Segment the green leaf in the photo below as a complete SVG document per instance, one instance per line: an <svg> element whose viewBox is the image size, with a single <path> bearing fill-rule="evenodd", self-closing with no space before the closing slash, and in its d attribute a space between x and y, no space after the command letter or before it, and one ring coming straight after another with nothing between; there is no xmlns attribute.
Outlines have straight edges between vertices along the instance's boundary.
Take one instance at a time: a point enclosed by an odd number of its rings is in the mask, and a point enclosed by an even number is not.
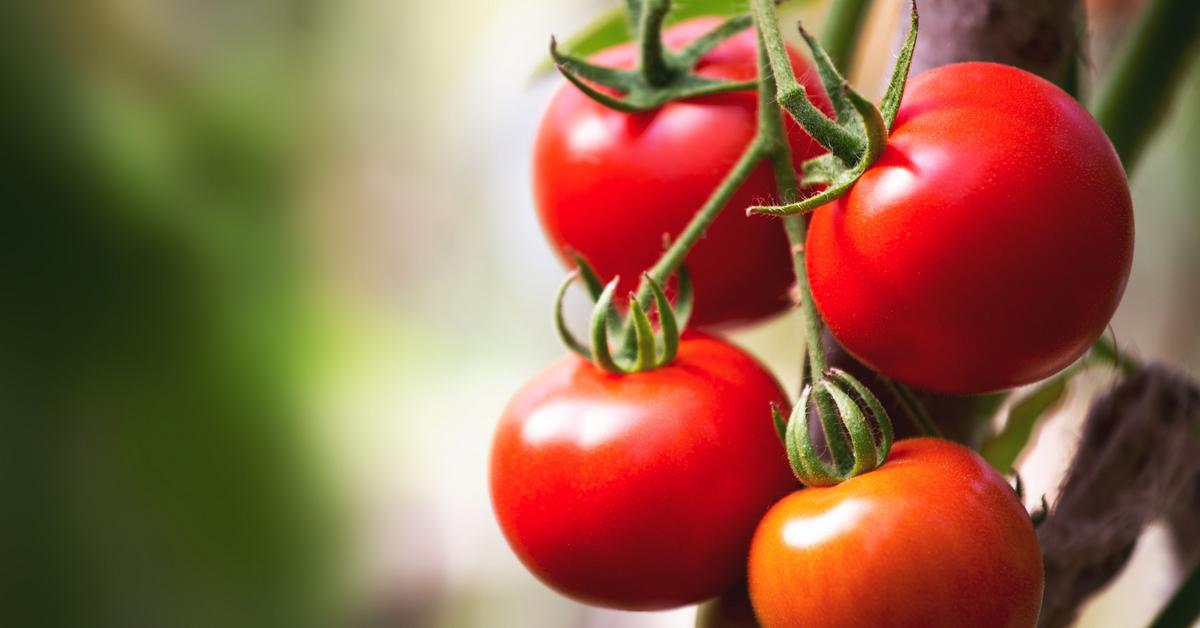
<svg viewBox="0 0 1200 628"><path fill-rule="evenodd" d="M1008 473L1015 461L1027 444L1038 421L1059 403L1064 395L1067 383L1073 371L1068 371L1041 384L1029 395L1013 406L1003 430L985 443L980 450L981 455L995 468L1002 473Z"/></svg>
<svg viewBox="0 0 1200 628"><path fill-rule="evenodd" d="M631 34L625 6L618 6L607 11L580 31L562 41L559 48L574 56L583 57L631 40ZM695 17L706 15L724 16L747 12L747 0L677 0L665 23L670 24ZM534 69L533 79L544 77L554 68L553 61L548 56Z"/></svg>

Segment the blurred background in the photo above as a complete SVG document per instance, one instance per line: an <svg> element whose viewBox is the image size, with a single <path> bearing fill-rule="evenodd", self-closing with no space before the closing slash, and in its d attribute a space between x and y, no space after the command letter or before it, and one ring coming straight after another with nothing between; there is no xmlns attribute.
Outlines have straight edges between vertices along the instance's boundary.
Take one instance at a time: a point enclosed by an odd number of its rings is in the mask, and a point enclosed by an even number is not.
<svg viewBox="0 0 1200 628"><path fill-rule="evenodd" d="M695 610L639 615L586 608L559 597L533 579L510 553L492 517L485 485L492 422L520 383L562 352L549 323L552 294L564 273L541 237L530 198L529 154L538 116L560 79L533 75L552 33L568 36L617 3L606 0L405 1L363 0L78 0L10 3L0 10L3 162L0 187L0 478L4 490L1 624L10 626L175 627L435 626L439 627L690 626ZM1200 67L1193 62L1187 85L1133 180L1138 233L1134 275L1113 326L1126 350L1200 372ZM1088 626L1137 626L1152 616L1180 579L1161 529L1150 528L1122 579L1092 603L1080 622ZM1111 382L1103 371L1079 380L1020 464L1030 496L1053 496L1089 397ZM795 392L801 334L797 315L732 336L768 363ZM864 91L877 94L893 43L900 2L880 0L871 15L855 74ZM1090 1L1087 74L1102 73L1112 48L1142 4L1136 1ZM787 9L819 29L825 2L810 0Z"/></svg>

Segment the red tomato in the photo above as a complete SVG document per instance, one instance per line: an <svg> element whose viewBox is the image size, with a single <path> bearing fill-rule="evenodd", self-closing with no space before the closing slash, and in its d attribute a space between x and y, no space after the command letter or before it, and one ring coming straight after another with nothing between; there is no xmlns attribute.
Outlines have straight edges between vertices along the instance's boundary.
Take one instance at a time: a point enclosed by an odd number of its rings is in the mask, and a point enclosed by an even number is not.
<svg viewBox="0 0 1200 628"><path fill-rule="evenodd" d="M530 381L509 404L499 423L492 449L490 479L493 507L500 526L516 554L537 577L560 593L589 604L634 610L663 609L696 603L725 591L744 576L746 554L755 526L772 503L797 486L771 422L769 403L786 404L785 394L771 374L751 356L720 339L692 335L681 343L677 359L667 367L623 376L610 375L574 355L567 356Z"/></svg>
<svg viewBox="0 0 1200 628"><path fill-rule="evenodd" d="M755 134L757 98L753 91L717 95L670 103L655 111L632 115L607 109L567 83L554 97L542 120L535 147L533 165L534 196L543 228L560 256L571 266L567 253L571 248L585 254L602 277L622 276L617 295L626 295L664 250L664 237L679 234L741 155ZM757 168L685 260L697 292L692 324L703 325L754 321L786 309L789 303L787 292L793 281L788 242L777 219L745 216L743 209L758 202L773 202L775 185L768 165ZM716 47L697 64L699 76L743 81L756 76L755 33L749 29ZM713 28L720 20L703 18L685 22L664 31L667 46L677 48ZM787 130L797 169L803 160L825 151L788 117ZM814 70L793 50L792 64L814 100L827 112L831 109ZM635 49L627 44L601 53L593 61L607 66L630 67L635 62Z"/></svg>
<svg viewBox="0 0 1200 628"><path fill-rule="evenodd" d="M912 627L1031 628L1037 621L1043 590L1042 558L1031 520L1007 482L973 451L945 440L924 438L899 441L884 466L831 487L802 489L789 495L768 512L755 534L750 552L749 579L750 596L756 615L765 628L808 627Z"/></svg>
<svg viewBox="0 0 1200 628"><path fill-rule="evenodd" d="M1123 293L1132 260L1134 234L1131 199L1124 171L1106 135L1080 104L1051 83L1016 68L991 63L962 63L927 71L910 81L884 154L844 196L814 212L806 244L808 273L815 302L834 336L857 358L880 372L923 389L949 393L983 393L1034 382L1055 373L1083 354L1105 329Z"/></svg>

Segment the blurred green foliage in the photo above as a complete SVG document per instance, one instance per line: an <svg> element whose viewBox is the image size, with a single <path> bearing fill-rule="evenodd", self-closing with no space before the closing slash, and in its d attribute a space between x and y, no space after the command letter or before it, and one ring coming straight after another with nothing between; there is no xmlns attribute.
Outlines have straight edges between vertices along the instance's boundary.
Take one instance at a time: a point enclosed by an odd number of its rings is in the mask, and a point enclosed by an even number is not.
<svg viewBox="0 0 1200 628"><path fill-rule="evenodd" d="M0 199L6 219L0 235L0 455L5 505L1 626L293 627L330 625L332 568L329 538L332 522L317 470L303 439L297 401L305 324L290 196L304 117L301 74L313 6L301 1L242 4L233 0L208 3L157 3L161 20L137 24L114 3L17 2L0 8L3 152Z"/></svg>

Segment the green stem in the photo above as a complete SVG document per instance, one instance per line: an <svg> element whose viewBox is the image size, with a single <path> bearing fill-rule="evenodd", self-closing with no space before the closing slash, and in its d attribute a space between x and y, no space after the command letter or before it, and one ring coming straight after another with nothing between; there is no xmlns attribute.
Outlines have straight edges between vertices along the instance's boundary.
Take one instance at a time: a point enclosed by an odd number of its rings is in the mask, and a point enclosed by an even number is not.
<svg viewBox="0 0 1200 628"><path fill-rule="evenodd" d="M898 401L916 428L922 435L940 438L944 438L943 434L926 410L922 402L918 399L910 388L903 384L895 382L889 378L880 375L880 379Z"/></svg>
<svg viewBox="0 0 1200 628"><path fill-rule="evenodd" d="M702 238L705 232L753 171L767 154L760 138L756 137L747 147L733 167L684 229L646 273L655 281L663 286L680 266L693 246ZM650 0L642 9L640 24L642 67L645 72L647 65L646 60L655 56L647 51L648 47L659 46L658 59L662 60L660 30L662 17L654 18L648 23L646 15L661 11L665 14L671 4L665 0ZM648 282L643 280L639 285L634 299L644 307L649 307L654 294ZM632 327L626 324L622 344L627 344ZM656 27L654 37L647 36L647 23ZM657 42L648 44L650 40Z"/></svg>
<svg viewBox="0 0 1200 628"><path fill-rule="evenodd" d="M646 0L642 8L638 26L639 60L639 70L647 84L655 86L664 86L671 82L673 72L666 60L661 34L663 22L670 9L670 0Z"/></svg>
<svg viewBox="0 0 1200 628"><path fill-rule="evenodd" d="M1091 112L1110 138L1127 171L1132 171L1143 149L1159 125L1175 93L1195 42L1200 35L1200 3L1196 0L1153 0L1142 12L1132 32L1126 40L1092 101Z"/></svg>
<svg viewBox="0 0 1200 628"><path fill-rule="evenodd" d="M1125 375L1130 375L1137 369L1139 365L1138 361L1124 353L1119 352L1114 343L1106 335L1102 335L1094 344L1091 349L1092 353L1099 357L1105 361L1115 364L1121 371Z"/></svg>
<svg viewBox="0 0 1200 628"><path fill-rule="evenodd" d="M758 55L759 92L758 141L762 144L772 165L780 202L786 203L793 202L798 196L799 184L794 168L790 148L786 138L781 111L770 98L777 91L776 76L772 71L769 45L763 33L770 30L762 19L770 20L774 13L759 20ZM782 218L792 252L793 269L806 328L806 340L809 372L815 383L824 379L827 363L821 343L822 323L812 298L808 283L803 250L807 227L807 215L795 215Z"/></svg>
<svg viewBox="0 0 1200 628"><path fill-rule="evenodd" d="M719 215L736 192L766 155L761 141L757 136L747 147L733 167L679 235L645 274L655 282L663 286L680 266L693 246L702 238L706 230ZM634 299L644 308L649 308L654 295L652 285L643 278L639 283ZM626 322L620 340L620 346L631 346L634 329L631 320Z"/></svg>
<svg viewBox="0 0 1200 628"><path fill-rule="evenodd" d="M872 0L834 0L827 15L825 27L822 34L822 45L836 66L843 74L847 72L851 63L860 32Z"/></svg>
<svg viewBox="0 0 1200 628"><path fill-rule="evenodd" d="M685 228L648 272L659 284L664 284L680 265L690 250L703 235L707 228L715 219L765 155L762 142L756 137L749 145L725 178ZM638 301L643 302L652 295L650 287L644 280L637 293Z"/></svg>
<svg viewBox="0 0 1200 628"><path fill-rule="evenodd" d="M817 108L807 96L805 88L796 80L787 50L780 33L774 0L752 0L752 8L755 20L769 60L769 67L760 67L760 87L770 75L775 88L771 90L760 89L760 100L775 99L813 139L829 150L845 163L856 163L864 149L863 142L851 132L841 127Z"/></svg>
<svg viewBox="0 0 1200 628"><path fill-rule="evenodd" d="M1200 565L1197 565L1152 623L1149 628L1170 628L1192 626L1200 615Z"/></svg>

